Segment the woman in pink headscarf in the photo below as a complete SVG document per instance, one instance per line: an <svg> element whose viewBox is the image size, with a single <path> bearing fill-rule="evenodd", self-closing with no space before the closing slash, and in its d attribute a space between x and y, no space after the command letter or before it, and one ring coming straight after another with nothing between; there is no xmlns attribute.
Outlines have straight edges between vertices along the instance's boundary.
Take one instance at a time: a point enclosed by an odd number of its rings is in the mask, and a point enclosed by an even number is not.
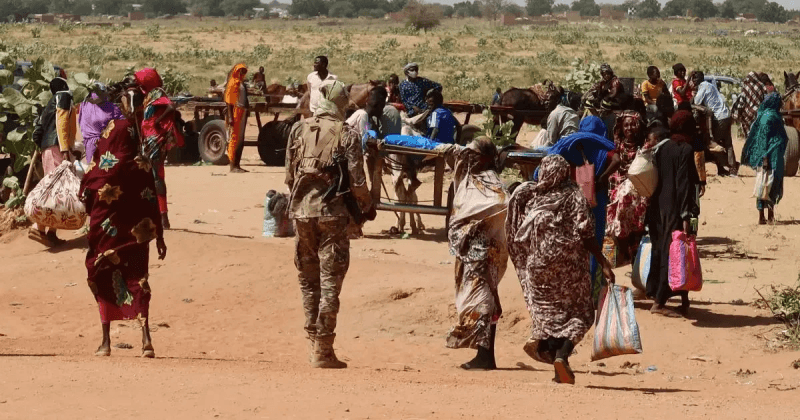
<svg viewBox="0 0 800 420"><path fill-rule="evenodd" d="M167 151L176 146L181 147L185 144L183 136L176 123L176 108L163 89L162 79L155 69L145 68L135 74L136 83L145 95L144 106L144 119L141 126L143 156L149 159L155 179L156 193L164 229L170 229L167 204L164 163Z"/></svg>

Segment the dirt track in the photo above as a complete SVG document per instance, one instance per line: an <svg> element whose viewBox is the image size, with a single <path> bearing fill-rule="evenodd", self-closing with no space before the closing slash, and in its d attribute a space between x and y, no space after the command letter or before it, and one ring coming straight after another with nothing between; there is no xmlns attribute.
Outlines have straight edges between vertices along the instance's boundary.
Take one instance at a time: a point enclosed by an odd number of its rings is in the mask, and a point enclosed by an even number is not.
<svg viewBox="0 0 800 420"><path fill-rule="evenodd" d="M756 296L752 288L774 283L792 284L798 276L800 223L791 218L800 211L800 180L787 178L785 200L778 207L778 227L756 226L751 171L736 179L712 177L702 205L700 240L706 284L702 292L694 294L690 319L666 319L648 314L649 301L636 303L645 354L606 359L603 366L589 361L592 333L579 345L572 362L578 374L576 387L551 384L552 368L530 360L521 349L531 324L511 265L499 289L505 312L498 331L498 372L461 372L456 366L472 357L472 351L445 349L443 336L453 321L453 264L446 248L443 217L424 217L430 233L419 239L394 239L379 233L390 226L395 216L384 212L364 229L368 238L352 242L352 263L343 291L336 350L351 366L343 371L315 371L308 367L291 239L261 239L264 195L269 188L282 189L283 170L258 166L255 148L244 151L250 174L230 175L221 167L168 167L167 173L173 230L167 233L168 257L162 263L152 258L151 281L154 295L150 314L157 360L139 359L140 335L134 322L113 323L111 344L130 343L135 349L113 348L110 359L91 356L101 339L96 305L86 284L83 264L85 240L65 231L69 245L52 253L18 233L0 237L0 419L20 419L142 417L179 419L212 418L411 418L415 419L577 417L584 418L795 418L800 372L790 367L800 352L769 350L767 339L781 329L766 312L749 306ZM616 270L620 284L629 284L629 266ZM406 299L392 299L396 291L411 293ZM430 195L430 183L424 184L422 196Z"/></svg>

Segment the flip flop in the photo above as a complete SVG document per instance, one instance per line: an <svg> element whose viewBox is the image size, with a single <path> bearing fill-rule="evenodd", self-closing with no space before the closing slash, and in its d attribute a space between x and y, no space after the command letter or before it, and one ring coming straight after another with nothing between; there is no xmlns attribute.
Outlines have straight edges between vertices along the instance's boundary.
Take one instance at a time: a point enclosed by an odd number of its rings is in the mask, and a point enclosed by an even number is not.
<svg viewBox="0 0 800 420"><path fill-rule="evenodd" d="M554 366L556 375L559 383L562 383L574 385L575 383L575 377L574 373L567 362L561 358L557 358L553 364Z"/></svg>

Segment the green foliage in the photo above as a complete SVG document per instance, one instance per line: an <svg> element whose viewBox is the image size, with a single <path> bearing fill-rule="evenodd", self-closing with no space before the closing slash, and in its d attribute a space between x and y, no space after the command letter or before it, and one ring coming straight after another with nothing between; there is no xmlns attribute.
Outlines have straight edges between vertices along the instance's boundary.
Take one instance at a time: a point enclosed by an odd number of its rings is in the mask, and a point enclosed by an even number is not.
<svg viewBox="0 0 800 420"><path fill-rule="evenodd" d="M12 209L18 208L23 206L25 202L25 195L23 195L23 191L19 181L16 176L10 176L2 180L2 187L11 190L11 193L8 200L4 204L5 208Z"/></svg>
<svg viewBox="0 0 800 420"><path fill-rule="evenodd" d="M529 16L539 16L551 13L553 12L554 0L526 0L526 10Z"/></svg>
<svg viewBox="0 0 800 420"><path fill-rule="evenodd" d="M156 23L152 23L154 24L148 24L145 29L144 33L150 40L155 41L159 40L160 38L160 25Z"/></svg>
<svg viewBox="0 0 800 420"><path fill-rule="evenodd" d="M657 0L644 0L636 6L636 16L642 18L648 19L655 18L659 17L661 13L661 3Z"/></svg>
<svg viewBox="0 0 800 420"><path fill-rule="evenodd" d="M42 28L41 26L32 26L30 30L32 38L41 38Z"/></svg>
<svg viewBox="0 0 800 420"><path fill-rule="evenodd" d="M489 109L485 109L482 113L484 120L481 126L484 134L491 139L495 145L502 147L516 143L512 135L513 125L513 121L507 121L501 124L495 124L494 116Z"/></svg>
<svg viewBox="0 0 800 420"><path fill-rule="evenodd" d="M440 7L436 5L423 4L418 0L410 0L403 9L407 17L406 20L406 26L414 29L427 31L440 25L442 15L442 11Z"/></svg>
<svg viewBox="0 0 800 420"><path fill-rule="evenodd" d="M70 20L60 20L59 23L59 31L63 32L64 33L72 33L79 25L79 24Z"/></svg>
<svg viewBox="0 0 800 420"><path fill-rule="evenodd" d="M292 0L289 10L290 14L297 16L311 16L328 15L328 3L324 0Z"/></svg>
<svg viewBox="0 0 800 420"><path fill-rule="evenodd" d="M767 2L759 11L756 15L759 21L777 23L785 23L788 19L788 14L784 7L777 3L773 2Z"/></svg>
<svg viewBox="0 0 800 420"><path fill-rule="evenodd" d="M600 81L600 64L596 62L585 62L583 59L577 58L571 63L572 68L570 72L565 75L564 80L563 87L568 90L576 92L586 92L593 86Z"/></svg>
<svg viewBox="0 0 800 420"><path fill-rule="evenodd" d="M356 10L352 3L348 1L336 1L329 6L328 12L328 16L332 17L341 18L351 18L356 16Z"/></svg>
<svg viewBox="0 0 800 420"><path fill-rule="evenodd" d="M702 18L707 18L716 16L718 12L717 8L711 0L669 0L664 6L662 13L665 16L686 16L687 11L691 10L693 15Z"/></svg>
<svg viewBox="0 0 800 420"><path fill-rule="evenodd" d="M579 11L582 16L599 16L600 12L600 6L593 0L575 0L571 6L571 11Z"/></svg>
<svg viewBox="0 0 800 420"><path fill-rule="evenodd" d="M656 54L656 58L659 60L668 64L672 64L676 62L678 57L677 54L671 51L665 50L661 50Z"/></svg>
<svg viewBox="0 0 800 420"><path fill-rule="evenodd" d="M770 294L766 297L762 297L761 303L765 308L770 310L777 319L784 323L787 329L784 333L786 338L794 344L800 346L800 276L797 282L793 287L772 285L770 287Z"/></svg>
<svg viewBox="0 0 800 420"><path fill-rule="evenodd" d="M454 51L457 46L456 39L447 35L446 37L440 38L438 42L438 45L441 50L446 52L450 52Z"/></svg>
<svg viewBox="0 0 800 420"><path fill-rule="evenodd" d="M566 58L560 56L559 52L553 48L549 50L537 53L536 59L540 62L548 66L553 67L565 66L568 62Z"/></svg>
<svg viewBox="0 0 800 420"><path fill-rule="evenodd" d="M635 62L640 63L646 64L652 62L650 57L646 52L637 49L633 49L626 53L627 52L622 51L619 55L622 59Z"/></svg>
<svg viewBox="0 0 800 420"><path fill-rule="evenodd" d="M449 74L443 79L442 84L445 92L447 92L448 96L455 97L463 97L477 90L481 85L480 81L476 78L468 76L464 70L459 72L454 72Z"/></svg>
<svg viewBox="0 0 800 420"><path fill-rule="evenodd" d="M163 70L159 70L159 74L161 75L163 83L163 88L165 92L170 95L176 95L183 92L188 91L191 77L185 73L179 71L172 68L167 68Z"/></svg>

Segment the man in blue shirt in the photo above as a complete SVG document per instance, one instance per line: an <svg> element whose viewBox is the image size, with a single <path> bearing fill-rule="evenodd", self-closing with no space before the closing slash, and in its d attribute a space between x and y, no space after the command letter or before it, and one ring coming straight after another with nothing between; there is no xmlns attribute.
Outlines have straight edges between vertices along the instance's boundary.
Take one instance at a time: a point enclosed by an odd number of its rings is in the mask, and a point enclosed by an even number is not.
<svg viewBox="0 0 800 420"><path fill-rule="evenodd" d="M427 108L425 100L425 96L429 90L435 90L441 92L442 88L441 84L429 80L418 75L419 69L417 63L408 63L404 68L404 72L408 80L402 81L399 86L400 96L402 102L406 110L408 117L412 117L423 112Z"/></svg>
<svg viewBox="0 0 800 420"><path fill-rule="evenodd" d="M720 144L726 151L726 155L716 155L716 163L718 170L718 175L723 176L737 176L739 164L736 160L735 152L733 148L731 128L732 126L732 118L724 97L713 83L704 80L704 73L700 71L696 71L693 75L692 80L693 85L697 87L693 100L694 105L701 105L710 109L713 114L712 123L712 129L714 140Z"/></svg>
<svg viewBox="0 0 800 420"><path fill-rule="evenodd" d="M428 127L427 136L430 140L441 143L454 144L457 140L459 125L456 119L450 111L443 107L443 96L440 91L432 90L426 94L426 102L427 108L431 110L430 114L427 120Z"/></svg>

